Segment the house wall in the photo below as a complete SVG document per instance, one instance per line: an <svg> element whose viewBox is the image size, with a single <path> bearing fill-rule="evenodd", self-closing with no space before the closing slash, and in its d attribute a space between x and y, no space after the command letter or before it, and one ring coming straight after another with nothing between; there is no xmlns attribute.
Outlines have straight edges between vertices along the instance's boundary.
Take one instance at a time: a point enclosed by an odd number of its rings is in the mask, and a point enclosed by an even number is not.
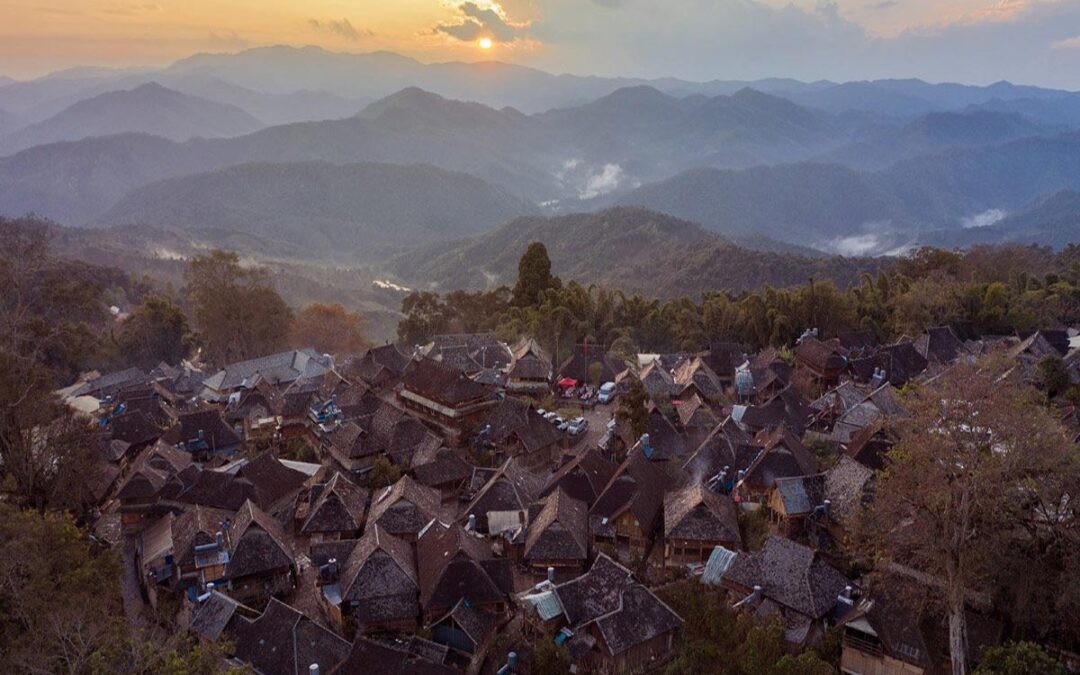
<svg viewBox="0 0 1080 675"><path fill-rule="evenodd" d="M846 643L843 647L840 666L842 672L851 675L922 675L925 671L921 667L901 661L886 655L877 655L866 653Z"/></svg>
<svg viewBox="0 0 1080 675"><path fill-rule="evenodd" d="M735 542L722 541L689 540L674 538L665 539L664 559L666 566L674 566L706 562L716 546L723 546L731 550L739 549Z"/></svg>

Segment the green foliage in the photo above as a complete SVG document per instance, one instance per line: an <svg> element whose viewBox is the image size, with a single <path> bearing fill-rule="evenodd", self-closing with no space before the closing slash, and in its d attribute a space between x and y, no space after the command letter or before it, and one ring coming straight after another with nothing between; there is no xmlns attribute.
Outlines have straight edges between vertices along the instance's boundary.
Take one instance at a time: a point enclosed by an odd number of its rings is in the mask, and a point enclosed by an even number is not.
<svg viewBox="0 0 1080 675"><path fill-rule="evenodd" d="M986 650L978 667L974 670L975 675L1064 675L1067 671L1063 664L1052 657L1036 644L1029 642L1011 642L1007 644L991 647Z"/></svg>
<svg viewBox="0 0 1080 675"><path fill-rule="evenodd" d="M529 245L519 261L517 282L513 290L512 302L515 306L524 307L537 305L543 292L552 288L558 288L560 284L559 280L551 275L551 262L546 248L542 242L534 241Z"/></svg>
<svg viewBox="0 0 1080 675"><path fill-rule="evenodd" d="M1040 248L1011 246L997 248L977 247L964 254L925 248L872 275L866 273L844 289L828 281L814 281L786 288L767 287L735 294L722 290L705 290L699 299L681 296L663 300L573 281L560 285L554 277L542 291L550 266L539 252L529 255L524 284L513 297L529 296L529 304L509 303L509 290L481 293L456 292L441 299L433 293L417 292L404 299L399 336L411 344L425 343L433 333L469 329L494 330L507 342L524 335L535 336L559 364L575 343L597 344L624 358L640 351L659 352L704 350L714 340L732 341L753 348L791 346L806 327L817 327L827 338L848 330L869 330L885 341L903 334L917 335L927 327L965 322L979 330L1001 334L1051 327L1080 320L1080 263L1073 263L1080 255L1068 250L1057 256Z"/></svg>
<svg viewBox="0 0 1080 675"><path fill-rule="evenodd" d="M293 318L291 310L273 287L265 269L242 267L238 256L234 253L217 250L206 255L192 258L186 274L187 288L205 359L215 365L261 356L283 348L286 344Z"/></svg>
<svg viewBox="0 0 1080 675"><path fill-rule="evenodd" d="M312 447L311 443L302 437L294 437L288 439L282 444L278 453L278 457L282 459L305 462L318 462L318 456L314 447Z"/></svg>
<svg viewBox="0 0 1080 675"><path fill-rule="evenodd" d="M186 316L178 306L168 299L157 295L153 295L146 298L122 323L116 341L118 367L138 366L148 371L162 361L174 366L187 356L191 345L191 336Z"/></svg>
<svg viewBox="0 0 1080 675"><path fill-rule="evenodd" d="M570 671L571 662L568 650L565 645L556 645L549 636L541 636L535 644L530 671L531 675L562 675Z"/></svg>
<svg viewBox="0 0 1080 675"><path fill-rule="evenodd" d="M374 461L368 476L369 488L376 489L391 485L397 482L401 477L402 473L401 468L385 457L378 457Z"/></svg>
<svg viewBox="0 0 1080 675"><path fill-rule="evenodd" d="M764 508L753 510L746 510L740 509L739 516L740 528L744 544L748 550L760 550L769 536L769 530L768 517Z"/></svg>
<svg viewBox="0 0 1080 675"><path fill-rule="evenodd" d="M643 384L637 377L631 376L628 380L628 391L619 398L616 413L616 417L620 424L631 431L634 439L639 438L646 431L648 419L648 394Z"/></svg>
<svg viewBox="0 0 1080 675"><path fill-rule="evenodd" d="M1037 365L1037 381L1041 389L1046 392L1048 398L1053 398L1062 393L1071 385L1068 371L1061 357L1054 355L1048 355L1039 361Z"/></svg>

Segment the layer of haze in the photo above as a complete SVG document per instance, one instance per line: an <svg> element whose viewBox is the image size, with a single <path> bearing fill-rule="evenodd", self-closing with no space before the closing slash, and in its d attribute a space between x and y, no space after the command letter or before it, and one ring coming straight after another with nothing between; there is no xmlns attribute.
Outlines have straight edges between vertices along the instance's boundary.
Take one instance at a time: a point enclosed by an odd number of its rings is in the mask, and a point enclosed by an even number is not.
<svg viewBox="0 0 1080 675"><path fill-rule="evenodd" d="M269 44L314 44L338 51L392 50L429 61L498 59L558 72L697 79L751 79L774 76L840 80L888 77L919 77L930 80L987 83L1001 79L1073 89L1080 89L1080 0L500 0L112 0L0 0L0 74L24 78L71 66L159 66L199 51L228 52ZM478 47L485 37L493 42L491 50Z"/></svg>

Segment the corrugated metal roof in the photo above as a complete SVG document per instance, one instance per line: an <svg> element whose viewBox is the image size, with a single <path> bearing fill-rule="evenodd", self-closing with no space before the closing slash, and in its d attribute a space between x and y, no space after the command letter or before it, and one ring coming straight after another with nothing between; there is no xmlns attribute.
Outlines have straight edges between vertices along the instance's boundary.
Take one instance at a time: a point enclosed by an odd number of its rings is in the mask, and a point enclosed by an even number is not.
<svg viewBox="0 0 1080 675"><path fill-rule="evenodd" d="M524 596L522 599L532 605L536 611L538 616L544 621L550 620L563 614L563 609L556 594L552 591L546 591L536 594Z"/></svg>
<svg viewBox="0 0 1080 675"><path fill-rule="evenodd" d="M721 546L716 546L710 555L701 578L702 583L713 585L719 585L722 577L738 553L727 549Z"/></svg>

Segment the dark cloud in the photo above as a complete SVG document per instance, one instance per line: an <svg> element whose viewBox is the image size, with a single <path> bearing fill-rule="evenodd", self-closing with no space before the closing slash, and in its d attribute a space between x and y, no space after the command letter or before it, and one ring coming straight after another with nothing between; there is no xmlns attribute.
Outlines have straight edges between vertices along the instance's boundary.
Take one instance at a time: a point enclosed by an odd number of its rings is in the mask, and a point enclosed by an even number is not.
<svg viewBox="0 0 1080 675"><path fill-rule="evenodd" d="M371 37L373 32L366 29L356 29L346 17L339 20L333 19L326 20L310 19L309 24L314 31L335 35L351 41L357 41L364 37Z"/></svg>
<svg viewBox="0 0 1080 675"><path fill-rule="evenodd" d="M501 42L511 42L517 39L522 34L522 28L511 24L501 15L493 9L486 9L471 1L462 3L458 8L462 15L462 19L459 23L451 24L440 24L435 27L435 32L445 34L462 41L472 42L482 37L489 37Z"/></svg>

